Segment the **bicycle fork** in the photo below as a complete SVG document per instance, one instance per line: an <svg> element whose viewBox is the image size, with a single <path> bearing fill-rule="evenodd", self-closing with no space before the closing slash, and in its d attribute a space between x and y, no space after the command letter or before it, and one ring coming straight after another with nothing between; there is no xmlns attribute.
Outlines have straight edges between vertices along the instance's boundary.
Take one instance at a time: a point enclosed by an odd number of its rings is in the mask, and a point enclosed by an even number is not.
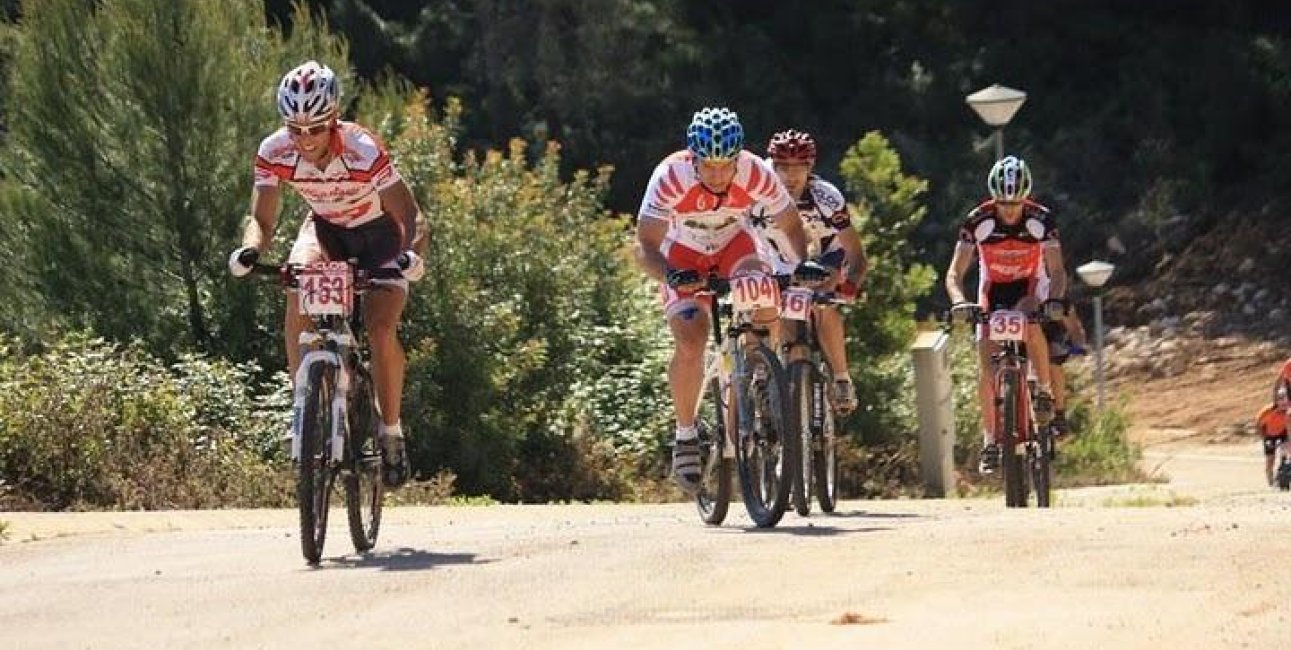
<svg viewBox="0 0 1291 650"><path fill-rule="evenodd" d="M311 332L302 332L300 339L302 349L301 360L296 374L293 401L291 460L300 460L302 421L305 403L312 388L310 381L311 369L317 364L328 364L336 369L336 378L329 407L331 414L330 446L331 458L335 461L343 458L348 428L347 399L350 386L350 374L341 351L315 347L325 337Z"/></svg>

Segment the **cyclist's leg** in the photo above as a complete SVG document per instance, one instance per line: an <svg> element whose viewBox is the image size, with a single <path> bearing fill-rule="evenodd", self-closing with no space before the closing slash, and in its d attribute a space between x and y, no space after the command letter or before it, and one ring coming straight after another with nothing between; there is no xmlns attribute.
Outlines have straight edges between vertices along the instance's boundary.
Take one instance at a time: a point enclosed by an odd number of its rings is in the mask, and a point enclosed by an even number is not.
<svg viewBox="0 0 1291 650"><path fill-rule="evenodd" d="M1028 358L1035 372L1037 383L1037 393L1032 405L1037 423L1042 425L1047 424L1052 420L1054 408L1051 368L1048 342L1041 325L1036 323L1028 323L1026 330L1026 344L1028 352ZM1033 312L1039 308L1041 295L1027 295L1016 303L1015 308L1022 311Z"/></svg>
<svg viewBox="0 0 1291 650"><path fill-rule="evenodd" d="M845 330L842 316L837 308L830 306L823 306L815 310L818 336L821 349L834 374L833 380L835 385L835 401L841 411L848 412L856 408L856 399L850 376L845 343Z"/></svg>
<svg viewBox="0 0 1291 650"><path fill-rule="evenodd" d="M674 342L674 347L668 370L669 385L673 401L678 429L686 430L693 429L704 369L703 364L709 329L709 314L694 298L677 300L669 309L668 323Z"/></svg>
<svg viewBox="0 0 1291 650"><path fill-rule="evenodd" d="M407 297L404 290L395 288L390 290L372 291L364 296L365 323L371 348L373 377L384 428L392 428L400 424L401 399L405 375L406 356L397 334L397 327L401 319Z"/></svg>
<svg viewBox="0 0 1291 650"><path fill-rule="evenodd" d="M1270 485L1274 485L1274 477L1275 467L1279 454L1285 453L1285 447L1283 441L1286 436L1280 437L1263 437L1263 448L1265 459L1265 468L1266 482Z"/></svg>
<svg viewBox="0 0 1291 650"><path fill-rule="evenodd" d="M288 292L284 317L284 340L287 356L289 376L294 386L296 375L300 361L299 338L301 333L311 326L309 319L299 313L299 305L298 294L293 290ZM300 265L327 260L318 239L313 219L307 215L304 219L288 257L288 264Z"/></svg>

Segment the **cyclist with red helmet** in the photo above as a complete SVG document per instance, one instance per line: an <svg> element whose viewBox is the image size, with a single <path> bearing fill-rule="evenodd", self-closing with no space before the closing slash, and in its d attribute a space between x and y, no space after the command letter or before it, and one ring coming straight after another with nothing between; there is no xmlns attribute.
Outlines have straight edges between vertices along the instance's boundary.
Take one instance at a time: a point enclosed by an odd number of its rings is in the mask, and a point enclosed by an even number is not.
<svg viewBox="0 0 1291 650"><path fill-rule="evenodd" d="M959 238L945 278L945 287L956 313L1010 309L1025 311L1042 310L1053 318L1061 318L1065 313L1066 273L1056 227L1048 209L1031 199L1032 177L1025 160L1008 155L994 164L988 175L988 189L992 197L972 210L959 228ZM979 332L979 390L984 442L979 467L982 473L992 473L998 468L1001 457L994 430L996 410L990 358L999 348ZM1037 422L1043 426L1053 418L1054 406L1051 387L1048 345L1041 327L1033 322L1026 327L1026 343L1037 378L1038 390L1033 405ZM975 257L979 259L979 289L976 303L967 301L961 281Z"/></svg>
<svg viewBox="0 0 1291 650"><path fill-rule="evenodd" d="M698 435L695 420L703 373L703 361L710 320L704 302L694 298L712 272L725 279L743 272L767 270L754 237L748 227L748 210L759 201L768 205L771 216L784 231L791 248L801 258L805 248L803 229L793 201L776 175L762 159L744 149L744 130L736 114L725 108L705 108L694 114L686 133L686 148L669 155L654 169L638 213L636 254L638 263L648 276L660 282L664 310L675 346L667 373L676 417L673 475L681 489L696 492L701 482ZM814 264L806 264L799 270L805 279L821 279L828 271ZM774 325L777 315L755 314L755 318Z"/></svg>
<svg viewBox="0 0 1291 650"><path fill-rule="evenodd" d="M339 80L330 68L310 60L285 74L275 95L283 126L262 141L255 159L251 212L246 221L241 246L229 256L230 272L238 278L249 274L261 253L269 247L277 224L283 184L290 185L307 203L311 212L304 220L291 251L288 263L296 264L357 258L360 269L400 268L404 279L388 281L400 290L374 292L365 298L366 329L371 343L374 381L382 420L380 431L384 463L383 480L392 488L406 481L410 473L400 418L405 356L396 331L406 302L407 282L421 279L425 267L416 249L424 249L424 233L418 233L418 223L424 223L413 195L393 165L383 144L370 132L356 124L339 120ZM310 321L299 313L297 294L288 293L284 330L289 369L293 382L300 362L299 337Z"/></svg>
<svg viewBox="0 0 1291 650"><path fill-rule="evenodd" d="M846 201L836 186L813 173L818 144L810 133L791 129L773 134L767 149L768 160L796 203L807 237L807 255L833 271L835 292L838 297L851 301L859 294L867 268L867 259L858 232L853 228ZM836 307L823 305L817 309L817 326L821 348L835 375L835 406L842 414L856 409L856 395L848 369L843 318ZM787 244L783 231L766 218L766 207L758 204L752 212L752 224L779 264L791 264L797 261Z"/></svg>

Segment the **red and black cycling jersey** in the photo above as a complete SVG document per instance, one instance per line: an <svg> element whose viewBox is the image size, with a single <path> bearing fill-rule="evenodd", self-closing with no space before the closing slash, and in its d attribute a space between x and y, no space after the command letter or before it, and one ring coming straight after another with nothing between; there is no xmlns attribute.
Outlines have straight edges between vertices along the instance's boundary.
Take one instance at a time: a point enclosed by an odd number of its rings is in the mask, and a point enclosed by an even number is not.
<svg viewBox="0 0 1291 650"><path fill-rule="evenodd" d="M1049 210L1040 204L1030 200L1024 201L1022 216L1014 225L1007 224L999 217L995 200L988 200L979 205L969 213L959 229L959 243L976 247L982 284L986 285L1039 279L1042 275L1044 267L1044 250L1059 243L1057 230Z"/></svg>

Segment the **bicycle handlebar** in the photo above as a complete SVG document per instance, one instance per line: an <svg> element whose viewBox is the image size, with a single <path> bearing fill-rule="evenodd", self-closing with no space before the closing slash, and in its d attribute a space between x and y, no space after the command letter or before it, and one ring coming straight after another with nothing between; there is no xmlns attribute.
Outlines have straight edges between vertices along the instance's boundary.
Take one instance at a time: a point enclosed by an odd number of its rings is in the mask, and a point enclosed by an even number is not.
<svg viewBox="0 0 1291 650"><path fill-rule="evenodd" d="M303 268L300 264L284 263L276 265L256 262L252 265L250 274L260 276L271 276L276 278L281 286L288 288L297 288L296 273ZM364 269L353 267L356 292L371 288L373 280L399 280L404 278L400 269L394 268Z"/></svg>

